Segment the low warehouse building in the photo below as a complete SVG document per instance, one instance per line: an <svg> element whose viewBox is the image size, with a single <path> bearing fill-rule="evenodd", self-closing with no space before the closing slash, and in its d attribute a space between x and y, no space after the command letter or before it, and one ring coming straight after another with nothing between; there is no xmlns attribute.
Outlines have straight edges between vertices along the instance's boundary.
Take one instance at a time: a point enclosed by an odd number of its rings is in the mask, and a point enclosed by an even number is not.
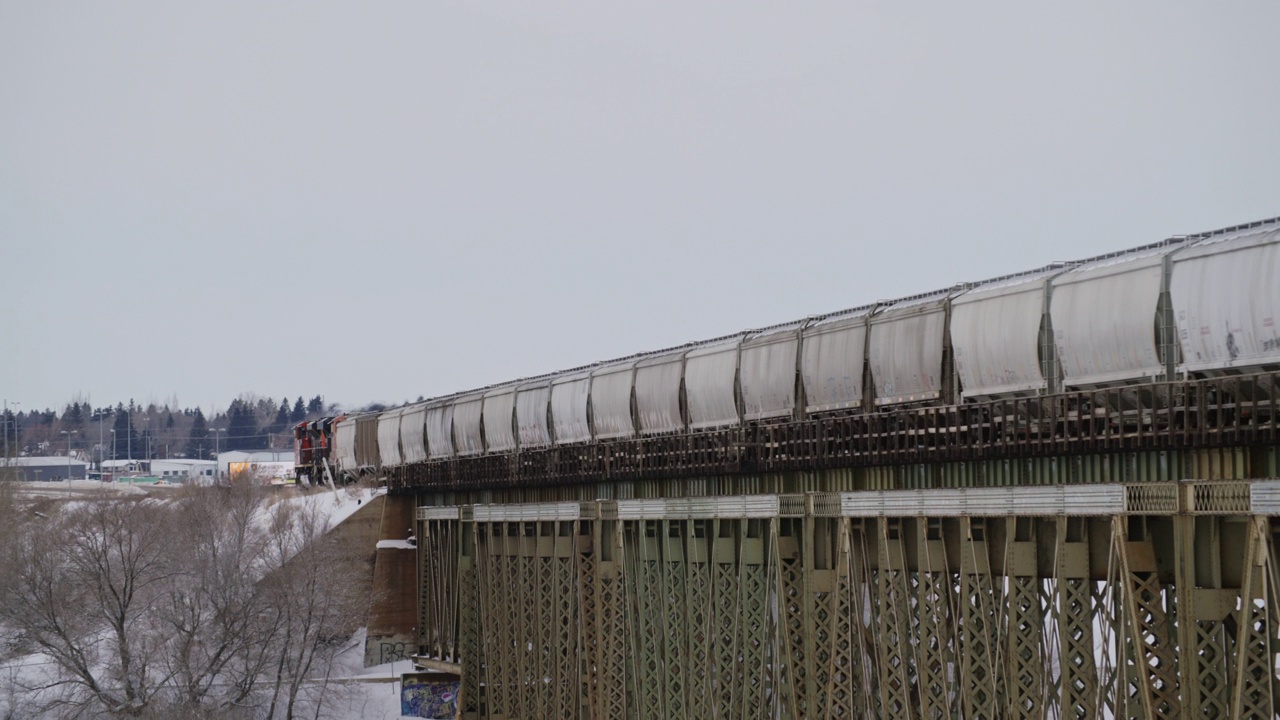
<svg viewBox="0 0 1280 720"><path fill-rule="evenodd" d="M217 462L209 460L181 459L155 459L150 462L150 474L156 477L176 482L187 482L195 480L201 480L212 481L216 471Z"/></svg>
<svg viewBox="0 0 1280 720"><path fill-rule="evenodd" d="M12 458L6 461L0 459L0 466L6 465L16 471L16 479L30 481L53 481L70 479L86 479L88 468L87 463L72 458L53 456L43 456L41 457L22 457Z"/></svg>

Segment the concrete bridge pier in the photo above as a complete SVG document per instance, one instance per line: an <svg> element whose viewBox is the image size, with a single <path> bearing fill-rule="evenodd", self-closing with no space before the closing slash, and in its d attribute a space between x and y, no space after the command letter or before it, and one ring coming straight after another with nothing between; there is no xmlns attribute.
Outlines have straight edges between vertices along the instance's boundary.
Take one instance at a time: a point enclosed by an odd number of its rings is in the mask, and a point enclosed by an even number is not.
<svg viewBox="0 0 1280 720"><path fill-rule="evenodd" d="M374 591L367 628L364 663L368 666L407 659L417 651L418 642L417 571L417 551L407 540L414 531L414 498L410 496L384 496L374 564Z"/></svg>

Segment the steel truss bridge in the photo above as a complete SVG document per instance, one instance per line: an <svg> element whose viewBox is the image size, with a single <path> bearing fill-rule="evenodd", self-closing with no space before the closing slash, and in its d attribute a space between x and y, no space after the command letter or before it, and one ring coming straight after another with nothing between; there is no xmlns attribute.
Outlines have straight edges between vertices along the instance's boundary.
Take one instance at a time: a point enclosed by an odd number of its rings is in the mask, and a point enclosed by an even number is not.
<svg viewBox="0 0 1280 720"><path fill-rule="evenodd" d="M466 718L1275 718L1278 709L1280 480L1280 372L841 416L410 465L388 473L390 493L415 506L419 540L418 639L420 664L459 673Z"/></svg>

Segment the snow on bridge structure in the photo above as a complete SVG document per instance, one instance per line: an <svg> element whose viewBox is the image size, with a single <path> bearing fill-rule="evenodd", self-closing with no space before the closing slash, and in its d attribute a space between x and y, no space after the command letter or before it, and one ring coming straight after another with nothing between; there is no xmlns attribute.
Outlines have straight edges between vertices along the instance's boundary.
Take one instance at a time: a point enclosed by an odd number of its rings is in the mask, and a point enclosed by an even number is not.
<svg viewBox="0 0 1280 720"><path fill-rule="evenodd" d="M338 422L333 451L340 471L384 477L394 502L417 518L417 660L461 677L465 718L807 718L1276 717L1280 579L1276 563L1280 498L1280 224L1273 220L1167 240L1114 254L464 393Z"/></svg>

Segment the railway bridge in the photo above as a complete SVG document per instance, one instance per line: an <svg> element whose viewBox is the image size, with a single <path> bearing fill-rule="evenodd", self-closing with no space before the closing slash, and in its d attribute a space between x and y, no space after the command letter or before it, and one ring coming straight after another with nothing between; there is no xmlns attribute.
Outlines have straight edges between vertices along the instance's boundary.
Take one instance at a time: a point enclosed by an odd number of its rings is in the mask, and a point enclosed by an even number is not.
<svg viewBox="0 0 1280 720"><path fill-rule="evenodd" d="M1278 705L1280 472L1280 225L1269 221L1173 239L1110 255L492 387L380 413L335 419L331 454L339 472L374 472L418 529L415 644L420 665L460 675L464 718L1275 718Z"/></svg>

